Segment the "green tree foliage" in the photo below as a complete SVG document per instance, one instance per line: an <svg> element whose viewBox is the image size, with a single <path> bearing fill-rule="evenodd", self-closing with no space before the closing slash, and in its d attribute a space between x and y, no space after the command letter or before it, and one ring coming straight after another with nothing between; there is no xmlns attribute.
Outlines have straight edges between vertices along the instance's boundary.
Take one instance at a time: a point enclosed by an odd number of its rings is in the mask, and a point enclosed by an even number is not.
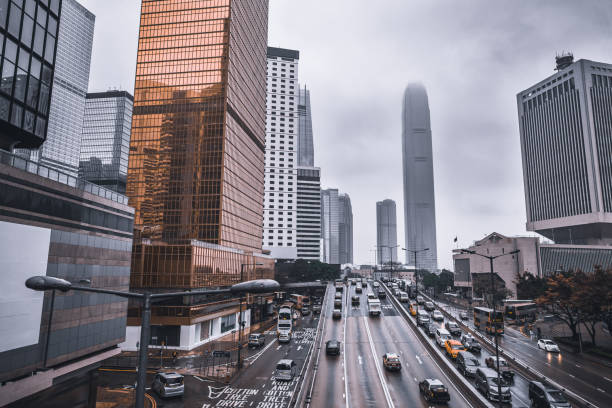
<svg viewBox="0 0 612 408"><path fill-rule="evenodd" d="M575 274L572 271L556 274L548 278L546 291L542 295L536 299L536 303L547 307L552 313L566 324L572 333L572 337L575 341L578 337L577 327L580 321L579 309L579 305L576 301L577 285Z"/></svg>
<svg viewBox="0 0 612 408"><path fill-rule="evenodd" d="M517 288L517 299L536 299L543 295L547 287L545 278L535 276L529 272L525 272L522 274L517 272L517 276L514 282Z"/></svg>
<svg viewBox="0 0 612 408"><path fill-rule="evenodd" d="M600 322L604 322L608 318L612 305L612 269L604 271L601 267L596 267L593 273L585 273L579 270L575 275L575 282L576 286L572 300L577 304L579 319L584 325L591 338L592 344L596 345L595 327Z"/></svg>
<svg viewBox="0 0 612 408"><path fill-rule="evenodd" d="M436 293L442 293L447 291L449 287L452 289L454 288L454 274L450 271L444 270L438 275L429 272L425 270L421 270L419 273L419 279L423 286L427 288L433 287Z"/></svg>

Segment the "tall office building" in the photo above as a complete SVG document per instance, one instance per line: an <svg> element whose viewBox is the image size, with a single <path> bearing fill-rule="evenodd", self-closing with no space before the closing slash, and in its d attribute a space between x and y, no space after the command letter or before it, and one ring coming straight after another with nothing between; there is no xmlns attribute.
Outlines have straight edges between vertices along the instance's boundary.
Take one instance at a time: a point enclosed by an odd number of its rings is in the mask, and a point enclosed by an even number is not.
<svg viewBox="0 0 612 408"><path fill-rule="evenodd" d="M271 256L275 258L292 259L297 258L297 180L298 124L298 71L299 51L267 47L267 100L265 178L264 219L264 231L263 236L264 248L271 251Z"/></svg>
<svg viewBox="0 0 612 408"><path fill-rule="evenodd" d="M612 65L583 59L573 62L573 55L557 56L557 72L518 94L517 98L527 216L527 230L534 231L560 244L612 245L612 131Z"/></svg>
<svg viewBox="0 0 612 408"><path fill-rule="evenodd" d="M339 208L338 189L323 189L321 192L321 226L322 252L321 256L322 262L333 264L340 264L339 245Z"/></svg>
<svg viewBox="0 0 612 408"><path fill-rule="evenodd" d="M133 106L133 96L125 91L108 91L87 94L80 153L79 172L79 177L86 180L124 194L126 189L128 158Z"/></svg>
<svg viewBox="0 0 612 408"><path fill-rule="evenodd" d="M353 263L353 216L350 198L348 194L338 194L339 224L338 228L339 242L339 264Z"/></svg>
<svg viewBox="0 0 612 408"><path fill-rule="evenodd" d="M395 200L386 199L376 203L377 237L377 263L382 264L387 264L391 262L398 262L397 253L397 229L396 206Z"/></svg>
<svg viewBox="0 0 612 408"><path fill-rule="evenodd" d="M320 260L321 255L320 251L321 231L321 199L320 176L320 169L315 167L298 167L297 182L297 258L313 260Z"/></svg>
<svg viewBox="0 0 612 408"><path fill-rule="evenodd" d="M433 164L432 159L432 140L427 91L421 83L410 83L405 90L403 100L402 123L402 141L403 163L405 241L407 249L417 250L430 249L420 254L418 260L418 268L433 271L437 271L437 255L435 209ZM406 263L411 265L414 261L411 256L407 256Z"/></svg>
<svg viewBox="0 0 612 408"><path fill-rule="evenodd" d="M130 204L135 207L134 245L130 287L135 290L190 289L229 285L258 277L273 277L273 259L262 254L265 134L266 120L266 57L268 0L215 1L201 0L142 0L127 188ZM167 338L166 346L190 349L211 340L231 334L237 327L238 300L233 298L221 301L213 308L205 307L202 299L182 299L171 305L175 312L168 318L168 305L153 308L152 317L157 339ZM135 349L139 338L139 319L128 320L126 349ZM246 313L246 328L250 325L250 313Z"/></svg>
<svg viewBox="0 0 612 408"><path fill-rule="evenodd" d="M85 407L95 403L97 370L104 360L121 352L117 345L124 340L127 315L127 301L116 296L74 291L34 291L25 287L24 282L32 276L47 276L65 279L75 283L87 278L93 287L123 291L128 290L133 226L133 209L127 205L127 197L7 152L14 148L36 148L45 140L51 87L59 86L53 80L58 22L62 25L67 1L52 0L0 2L0 45L2 81L0 88L0 247L0 269L2 276L0 297L0 406L27 408L47 406Z"/></svg>
<svg viewBox="0 0 612 408"><path fill-rule="evenodd" d="M310 91L305 87L299 89L298 117L299 117L298 135L298 166L309 167L314 167L314 147L312 121L312 114L310 100Z"/></svg>
<svg viewBox="0 0 612 408"><path fill-rule="evenodd" d="M30 159L39 162L48 167L76 177L78 173L82 129L85 109L85 101L88 88L95 19L93 14L75 0L62 0L62 17L59 27L53 91L50 108L47 138L43 145L37 150L30 151Z"/></svg>

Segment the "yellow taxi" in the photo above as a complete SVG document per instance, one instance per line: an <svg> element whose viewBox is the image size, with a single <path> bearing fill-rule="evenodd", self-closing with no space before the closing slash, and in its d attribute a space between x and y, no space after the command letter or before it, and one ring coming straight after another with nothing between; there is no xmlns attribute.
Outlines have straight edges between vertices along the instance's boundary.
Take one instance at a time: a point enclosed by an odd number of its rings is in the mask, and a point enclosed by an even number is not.
<svg viewBox="0 0 612 408"><path fill-rule="evenodd" d="M416 316L417 312L416 306L417 306L416 302L412 301L411 300L409 307L409 311L412 316Z"/></svg>
<svg viewBox="0 0 612 408"><path fill-rule="evenodd" d="M466 349L460 341L452 339L450 339L445 342L445 347L447 355L449 355L453 360L457 358L459 352L466 351Z"/></svg>

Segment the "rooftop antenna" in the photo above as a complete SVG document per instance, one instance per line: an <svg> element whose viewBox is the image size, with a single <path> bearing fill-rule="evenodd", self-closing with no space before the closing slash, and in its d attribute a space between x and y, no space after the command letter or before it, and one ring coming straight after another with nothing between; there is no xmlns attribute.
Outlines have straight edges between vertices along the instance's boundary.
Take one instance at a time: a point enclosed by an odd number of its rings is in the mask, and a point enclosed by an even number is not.
<svg viewBox="0 0 612 408"><path fill-rule="evenodd" d="M574 57L572 53L570 52L562 52L561 54L557 54L555 58L556 63L556 67L555 69L556 71L560 71L566 68L571 65L574 61Z"/></svg>

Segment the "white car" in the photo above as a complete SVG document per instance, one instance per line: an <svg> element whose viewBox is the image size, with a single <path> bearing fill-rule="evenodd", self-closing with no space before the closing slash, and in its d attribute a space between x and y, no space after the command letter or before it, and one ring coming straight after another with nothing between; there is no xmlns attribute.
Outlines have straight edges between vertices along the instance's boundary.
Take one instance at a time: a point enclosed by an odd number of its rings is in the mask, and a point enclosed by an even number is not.
<svg viewBox="0 0 612 408"><path fill-rule="evenodd" d="M557 344L550 340L546 339L540 339L537 344L539 348L549 352L560 352L560 350Z"/></svg>
<svg viewBox="0 0 612 408"><path fill-rule="evenodd" d="M433 312L432 319L438 321L442 321L444 320L444 316L443 315L439 310L436 310Z"/></svg>

